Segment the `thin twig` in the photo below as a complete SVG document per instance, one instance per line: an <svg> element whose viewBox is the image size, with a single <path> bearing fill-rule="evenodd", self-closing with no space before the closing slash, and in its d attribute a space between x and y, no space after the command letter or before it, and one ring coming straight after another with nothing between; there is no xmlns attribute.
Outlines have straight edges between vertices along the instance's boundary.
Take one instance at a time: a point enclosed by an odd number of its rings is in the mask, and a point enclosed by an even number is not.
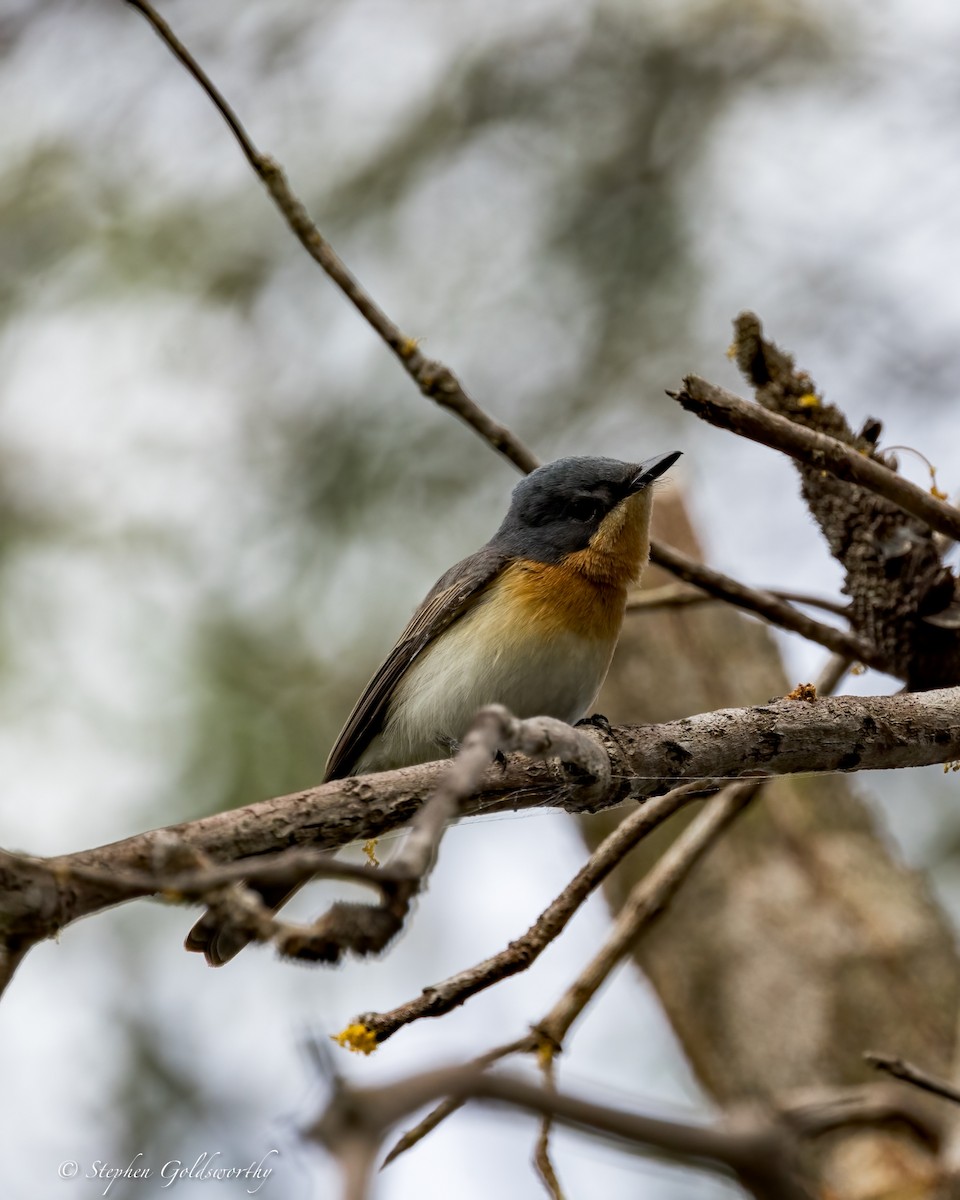
<svg viewBox="0 0 960 1200"><path fill-rule="evenodd" d="M410 1130L404 1132L384 1159L380 1170L385 1168L395 1159L414 1146L443 1121L464 1106L464 1098L447 1097ZM536 1045L536 1038L531 1033L524 1037L495 1048L473 1059L467 1066L481 1070L504 1058L516 1054L532 1052Z"/></svg>
<svg viewBox="0 0 960 1200"><path fill-rule="evenodd" d="M827 696L835 693L840 683L852 665L851 659L842 654L833 654L823 666L815 684L816 691L818 696Z"/></svg>
<svg viewBox="0 0 960 1200"><path fill-rule="evenodd" d="M593 1103L571 1095L499 1074L490 1074L473 1067L455 1067L428 1072L376 1088L342 1090L305 1134L338 1156L347 1135L375 1147L394 1123L440 1095L506 1105L551 1118L558 1123L614 1140L631 1151L686 1165L696 1165L737 1179L754 1196L770 1200L813 1200L797 1172L798 1142L791 1129L774 1114L751 1108L740 1109L710 1126L661 1119Z"/></svg>
<svg viewBox="0 0 960 1200"><path fill-rule="evenodd" d="M829 612L842 618L849 618L849 608L847 604L806 593L776 588L769 591L777 598L786 602L817 608L823 611Z"/></svg>
<svg viewBox="0 0 960 1200"><path fill-rule="evenodd" d="M157 894L164 900L177 903L192 900L206 901L212 891L239 882L256 882L271 886L292 885L315 877L367 885L388 892L401 876L391 868L376 868L369 865L340 860L325 852L304 848L296 848L235 862L208 866L181 873L170 873L160 865L153 872L115 871L81 865L59 867L58 872L63 883L70 878L108 888L116 887L120 898L128 899ZM29 858L35 865L45 860Z"/></svg>
<svg viewBox="0 0 960 1200"><path fill-rule="evenodd" d="M782 452L807 465L825 470L843 480L856 483L885 498L926 523L929 527L954 539L960 539L960 510L908 481L896 472L838 440L800 425L781 415L767 410L697 376L691 375L684 378L684 387L679 393L669 392L684 408L712 424Z"/></svg>
<svg viewBox="0 0 960 1200"><path fill-rule="evenodd" d="M721 601L737 603L729 597L711 594L694 585L687 587L681 583L663 585L633 592L628 596L627 611L648 610L688 606ZM786 602L814 607L841 617L849 615L847 605L811 594L771 588L757 590L764 595L769 595Z"/></svg>
<svg viewBox="0 0 960 1200"><path fill-rule="evenodd" d="M960 1104L960 1090L949 1082L931 1074L900 1058L875 1052L866 1052L863 1057L869 1064L901 1081L955 1103Z"/></svg>
<svg viewBox="0 0 960 1200"><path fill-rule="evenodd" d="M602 947L547 1015L536 1026L536 1031L557 1047L561 1047L571 1026L612 971L630 950L641 933L660 915L695 865L750 802L760 787L761 781L752 781L726 787L706 803L703 810L678 837L630 892L620 909L611 931Z"/></svg>
<svg viewBox="0 0 960 1200"><path fill-rule="evenodd" d="M363 1013L355 1021L375 1033L379 1044L385 1041L399 1029L419 1019L441 1016L460 1006L473 996L507 978L530 968L544 950L560 935L576 912L594 890L644 837L696 797L715 791L716 787L696 781L681 786L660 797L649 800L623 821L601 844L571 881L526 931L503 950L441 982L427 987L415 998L387 1012Z"/></svg>
<svg viewBox="0 0 960 1200"><path fill-rule="evenodd" d="M534 1165L552 1200L565 1200L558 1176L550 1155L550 1138L554 1121L552 1114L543 1114L534 1152ZM550 1053L541 1057L541 1067L544 1079L544 1088L556 1094L555 1056Z"/></svg>
<svg viewBox="0 0 960 1200"><path fill-rule="evenodd" d="M874 648L852 634L815 620L774 595L747 586L684 555L672 547L654 541L651 545L651 561L687 582L692 583L710 594L752 612L781 627L800 634L832 651L882 670L886 670L885 661Z"/></svg>
<svg viewBox="0 0 960 1200"><path fill-rule="evenodd" d="M583 796L605 795L612 781L609 757L595 739L583 731L546 716L520 721L501 705L490 705L477 712L455 757L442 774L432 795L411 820L405 839L389 867L389 886L383 885L380 905L336 902L311 926L289 926L275 919L265 927L261 911L242 911L236 927L261 939L271 935L283 956L335 964L349 951L364 956L381 952L405 925L415 900L421 894L434 868L444 832L459 815L461 804L476 791L497 753L517 752L534 759L559 757L584 772ZM221 907L216 916L230 924L230 909Z"/></svg>
<svg viewBox="0 0 960 1200"><path fill-rule="evenodd" d="M419 350L417 340L404 334L362 287L312 221L303 204L292 190L279 163L258 150L236 113L191 53L147 0L125 0L144 16L164 43L206 94L226 123L250 165L267 190L289 227L307 251L393 352L424 395L455 414L478 433L481 437L523 472L529 472L539 465L537 458L510 430L494 420L470 398L452 371L442 363L425 357Z"/></svg>
<svg viewBox="0 0 960 1200"><path fill-rule="evenodd" d="M759 780L726 788L710 800L702 811L635 887L621 908L610 935L599 953L543 1019L533 1025L533 1037L509 1043L489 1052L488 1061L493 1062L509 1054L536 1052L552 1056L560 1051L566 1034L576 1018L593 997L603 981L635 942L644 928L661 913L691 869L752 797L760 786ZM391 1161L416 1144L459 1107L448 1098L438 1105L392 1149L386 1161Z"/></svg>

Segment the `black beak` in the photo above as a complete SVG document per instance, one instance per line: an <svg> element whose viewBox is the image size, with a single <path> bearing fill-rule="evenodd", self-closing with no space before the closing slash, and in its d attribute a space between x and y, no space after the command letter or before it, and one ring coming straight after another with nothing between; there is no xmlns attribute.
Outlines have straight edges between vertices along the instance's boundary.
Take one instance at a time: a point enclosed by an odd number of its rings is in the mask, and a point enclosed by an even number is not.
<svg viewBox="0 0 960 1200"><path fill-rule="evenodd" d="M644 462L638 466L636 475L630 480L629 489L631 493L639 492L665 473L681 456L682 452L675 451L656 456Z"/></svg>

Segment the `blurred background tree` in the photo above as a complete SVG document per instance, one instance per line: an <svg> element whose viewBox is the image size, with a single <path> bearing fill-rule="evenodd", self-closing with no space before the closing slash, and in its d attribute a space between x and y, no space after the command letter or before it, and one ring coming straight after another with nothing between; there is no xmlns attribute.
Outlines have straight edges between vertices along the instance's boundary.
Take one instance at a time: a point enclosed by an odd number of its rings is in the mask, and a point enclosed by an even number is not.
<svg viewBox="0 0 960 1200"><path fill-rule="evenodd" d="M38 854L64 851L314 783L349 705L427 585L496 528L514 475L463 428L420 398L383 348L289 237L202 95L120 0L60 0L44 7L2 0L3 181L0 185L0 742L6 785L0 840ZM958 149L954 72L960 17L951 5L670 1L445 5L438 0L175 3L162 9L239 110L258 144L281 161L322 229L382 305L540 454L687 451L681 476L712 562L748 580L829 592L839 580L799 502L788 463L685 420L661 394L691 369L729 381L722 353L731 315L750 305L857 423L870 412L886 421L889 439L937 452L941 483L952 489L960 464L954 429ZM583 853L566 818L486 821L452 835L414 929L382 964L307 973L253 952L216 974L179 950L191 914L140 904L77 928L31 954L3 1006L4 1122L17 1149L10 1194L45 1192L61 1159L163 1162L217 1149L243 1164L277 1145L283 1195L321 1194L327 1168L299 1149L295 1127L319 1087L302 1045L362 1009L387 1007L515 936L558 889ZM703 1105L646 984L622 975L578 1034L563 1070L635 1103ZM531 974L343 1069L366 1080L486 1047L490 1029L518 1028L569 978L608 920L596 901ZM382 1177L383 1196L447 1195L455 1160L459 1197L541 1194L526 1164L533 1132L489 1115L457 1119ZM879 785L908 858L931 868L942 897L955 909L957 822L942 775ZM728 1190L688 1173L643 1167L561 1134L556 1157L571 1194L712 1198ZM807 678L817 653L784 638L788 667ZM890 681L866 676L862 691L887 690Z"/></svg>

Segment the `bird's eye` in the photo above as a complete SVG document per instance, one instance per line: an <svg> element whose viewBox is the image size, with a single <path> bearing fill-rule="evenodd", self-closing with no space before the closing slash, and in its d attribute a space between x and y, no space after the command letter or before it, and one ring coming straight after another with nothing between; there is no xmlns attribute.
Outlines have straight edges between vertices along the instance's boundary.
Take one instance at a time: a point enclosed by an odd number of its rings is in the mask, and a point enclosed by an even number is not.
<svg viewBox="0 0 960 1200"><path fill-rule="evenodd" d="M583 523L590 523L600 516L604 507L599 499L593 497L579 497L572 500L567 504L564 515L570 519Z"/></svg>

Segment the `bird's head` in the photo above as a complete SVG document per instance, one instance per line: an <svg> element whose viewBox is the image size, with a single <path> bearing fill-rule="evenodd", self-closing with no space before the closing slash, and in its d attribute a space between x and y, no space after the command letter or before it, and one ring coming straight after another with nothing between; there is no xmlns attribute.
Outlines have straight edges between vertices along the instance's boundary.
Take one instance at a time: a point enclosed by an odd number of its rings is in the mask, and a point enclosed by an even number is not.
<svg viewBox="0 0 960 1200"><path fill-rule="evenodd" d="M535 469L514 488L509 512L493 540L515 556L550 564L560 563L575 555L631 559L646 556L652 485L681 456L679 451L659 455L638 464L598 457L574 457L561 459ZM634 570L635 575L642 563L638 561Z"/></svg>

